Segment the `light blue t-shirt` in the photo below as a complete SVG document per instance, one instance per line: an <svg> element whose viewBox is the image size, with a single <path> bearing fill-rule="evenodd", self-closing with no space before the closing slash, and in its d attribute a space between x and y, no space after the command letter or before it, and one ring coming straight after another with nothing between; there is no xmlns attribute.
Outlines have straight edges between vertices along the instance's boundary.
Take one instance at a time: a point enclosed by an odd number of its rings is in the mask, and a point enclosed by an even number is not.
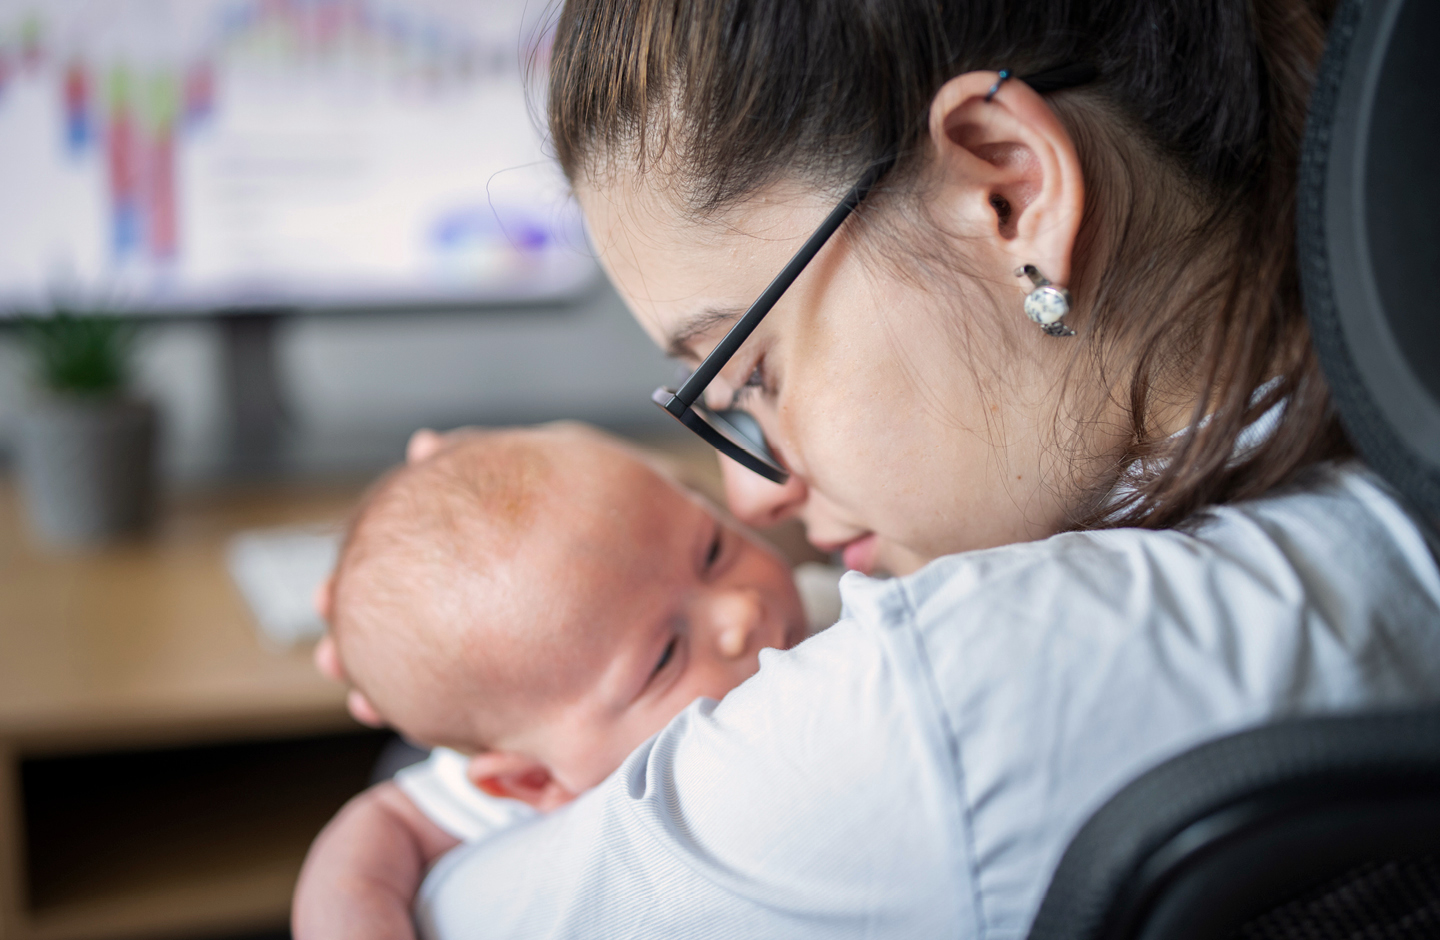
<svg viewBox="0 0 1440 940"><path fill-rule="evenodd" d="M1303 489L1209 512L1184 531L1119 530L1062 534L1043 541L941 558L910 577L882 581L846 575L844 620L789 652L763 652L761 672L723 699L696 701L598 787L570 805L454 851L432 870L416 907L421 933L437 940L488 937L827 938L1023 937L1065 845L1090 812L1143 770L1201 741L1280 716L1433 700L1440 696L1440 572L1416 527L1365 470L1350 467L1317 471Z"/></svg>

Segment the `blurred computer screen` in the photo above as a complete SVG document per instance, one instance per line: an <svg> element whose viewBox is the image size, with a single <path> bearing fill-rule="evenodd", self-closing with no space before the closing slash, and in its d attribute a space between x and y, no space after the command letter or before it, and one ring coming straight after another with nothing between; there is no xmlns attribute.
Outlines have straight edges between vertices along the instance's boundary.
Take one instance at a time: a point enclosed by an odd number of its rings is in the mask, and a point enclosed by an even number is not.
<svg viewBox="0 0 1440 940"><path fill-rule="evenodd" d="M0 314L61 304L182 313L251 308L361 307L465 304L565 297L589 287L597 275L566 185L545 152L533 110L543 89L546 48L537 0L0 0Z"/></svg>

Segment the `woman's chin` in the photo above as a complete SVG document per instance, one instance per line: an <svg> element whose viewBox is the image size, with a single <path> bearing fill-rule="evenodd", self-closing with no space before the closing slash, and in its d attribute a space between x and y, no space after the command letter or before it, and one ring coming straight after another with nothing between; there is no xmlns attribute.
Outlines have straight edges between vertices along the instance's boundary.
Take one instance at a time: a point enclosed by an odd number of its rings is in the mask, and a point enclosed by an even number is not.
<svg viewBox="0 0 1440 940"><path fill-rule="evenodd" d="M903 576L914 573L934 559L928 556L923 556L903 547L881 541L878 545L874 557L873 572L867 572L877 577L890 576Z"/></svg>

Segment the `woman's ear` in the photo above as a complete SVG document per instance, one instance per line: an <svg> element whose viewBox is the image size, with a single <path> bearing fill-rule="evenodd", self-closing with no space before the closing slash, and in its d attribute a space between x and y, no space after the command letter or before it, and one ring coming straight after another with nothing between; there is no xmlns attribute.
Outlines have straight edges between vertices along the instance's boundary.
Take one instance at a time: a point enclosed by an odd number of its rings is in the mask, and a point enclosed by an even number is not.
<svg viewBox="0 0 1440 940"><path fill-rule="evenodd" d="M484 751L472 757L467 768L467 776L476 787L492 796L520 800L543 812L547 812L573 800L577 796L557 781L547 766L532 757L508 751Z"/></svg>
<svg viewBox="0 0 1440 940"><path fill-rule="evenodd" d="M349 680L339 656L339 652L332 633L326 632L318 642L313 653L314 664L320 673L333 681L345 683ZM347 693L346 703L348 711L357 722L372 727L385 727L387 723L378 711L358 689L351 688Z"/></svg>
<svg viewBox="0 0 1440 940"><path fill-rule="evenodd" d="M1080 163L1070 136L1043 97L1017 78L1004 82L988 101L986 96L999 78L996 72L972 72L954 78L942 86L931 105L929 130L940 175L939 207L962 234L990 240L1011 272L1022 265L1032 264L1057 285L1068 285L1071 274L1071 258L1083 211L1084 186ZM1026 292L1030 285L1016 280Z"/></svg>
<svg viewBox="0 0 1440 940"><path fill-rule="evenodd" d="M347 694L346 702L349 713L357 722L370 727L380 728L388 726L386 720L372 704L366 696L357 689L352 688Z"/></svg>

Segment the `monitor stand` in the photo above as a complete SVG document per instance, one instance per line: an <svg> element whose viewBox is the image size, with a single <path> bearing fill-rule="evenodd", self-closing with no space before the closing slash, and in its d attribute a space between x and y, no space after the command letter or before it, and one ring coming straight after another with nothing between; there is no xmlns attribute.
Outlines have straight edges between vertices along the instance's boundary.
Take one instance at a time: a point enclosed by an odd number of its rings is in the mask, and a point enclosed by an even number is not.
<svg viewBox="0 0 1440 940"><path fill-rule="evenodd" d="M221 335L223 393L229 428L227 462L232 470L242 475L264 474L278 470L282 454L282 445L288 418L277 358L279 327L291 311L280 309L246 309L222 313L218 318Z"/></svg>

